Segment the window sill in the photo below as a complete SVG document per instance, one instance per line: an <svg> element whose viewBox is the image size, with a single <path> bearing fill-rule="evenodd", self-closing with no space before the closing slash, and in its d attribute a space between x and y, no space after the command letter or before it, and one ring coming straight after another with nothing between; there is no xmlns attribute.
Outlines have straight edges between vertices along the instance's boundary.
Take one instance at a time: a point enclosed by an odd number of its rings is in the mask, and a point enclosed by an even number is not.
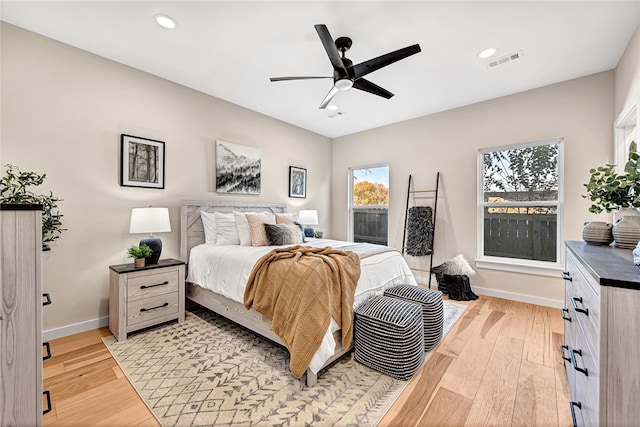
<svg viewBox="0 0 640 427"><path fill-rule="evenodd" d="M480 269L487 269L511 272L545 276L560 278L562 277L561 273L564 271L564 267L559 263L548 263L532 261L526 262L518 260L508 260L501 258L492 258L487 257L474 260L476 267Z"/></svg>

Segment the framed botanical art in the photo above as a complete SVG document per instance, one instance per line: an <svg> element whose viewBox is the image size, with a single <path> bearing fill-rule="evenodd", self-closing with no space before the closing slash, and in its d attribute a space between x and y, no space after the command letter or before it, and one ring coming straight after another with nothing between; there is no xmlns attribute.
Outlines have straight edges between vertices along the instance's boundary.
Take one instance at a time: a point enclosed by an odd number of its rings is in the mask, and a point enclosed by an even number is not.
<svg viewBox="0 0 640 427"><path fill-rule="evenodd" d="M120 186L153 188L164 189L165 183L165 149L164 142L130 135L121 134L121 160L120 168L121 172L120 181Z"/></svg>
<svg viewBox="0 0 640 427"><path fill-rule="evenodd" d="M294 198L306 198L306 191L307 171L306 169L293 166L289 166L289 197Z"/></svg>
<svg viewBox="0 0 640 427"><path fill-rule="evenodd" d="M216 192L221 193L246 194L249 195L259 195L261 191L261 150L257 148L221 141L216 141Z"/></svg>

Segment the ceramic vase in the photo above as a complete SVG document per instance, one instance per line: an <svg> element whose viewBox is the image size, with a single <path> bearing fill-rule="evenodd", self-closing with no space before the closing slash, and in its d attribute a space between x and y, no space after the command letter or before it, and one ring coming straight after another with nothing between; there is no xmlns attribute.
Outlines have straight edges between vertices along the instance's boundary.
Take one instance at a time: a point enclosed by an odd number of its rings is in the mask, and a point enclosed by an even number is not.
<svg viewBox="0 0 640 427"><path fill-rule="evenodd" d="M619 212L619 217L616 221L613 227L614 246L624 249L634 249L640 240L640 214L634 209L624 209Z"/></svg>
<svg viewBox="0 0 640 427"><path fill-rule="evenodd" d="M595 245L609 245L614 239L612 231L613 225L602 221L591 221L584 224L582 236L584 241L588 244Z"/></svg>

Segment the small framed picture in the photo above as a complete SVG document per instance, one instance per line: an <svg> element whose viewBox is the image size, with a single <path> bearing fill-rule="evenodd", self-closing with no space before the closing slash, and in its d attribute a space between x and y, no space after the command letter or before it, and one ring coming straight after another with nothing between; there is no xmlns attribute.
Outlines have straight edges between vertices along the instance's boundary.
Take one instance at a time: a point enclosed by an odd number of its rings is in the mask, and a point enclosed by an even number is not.
<svg viewBox="0 0 640 427"><path fill-rule="evenodd" d="M306 198L306 189L307 171L306 169L293 166L289 166L289 197L294 198Z"/></svg>
<svg viewBox="0 0 640 427"><path fill-rule="evenodd" d="M122 134L121 137L121 163L120 167L121 171L120 182L120 186L153 188L164 189L165 183L165 149L164 142L145 138Z"/></svg>

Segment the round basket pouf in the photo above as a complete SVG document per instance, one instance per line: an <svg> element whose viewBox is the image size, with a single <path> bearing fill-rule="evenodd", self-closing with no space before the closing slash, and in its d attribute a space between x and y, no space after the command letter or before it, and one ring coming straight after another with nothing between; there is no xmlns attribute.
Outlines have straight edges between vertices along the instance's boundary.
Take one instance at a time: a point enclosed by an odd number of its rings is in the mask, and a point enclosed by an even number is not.
<svg viewBox="0 0 640 427"><path fill-rule="evenodd" d="M444 316L443 293L437 290L429 289L413 285L403 284L389 288L384 291L384 295L420 304L423 310L424 342L425 351L429 351L439 343L442 337Z"/></svg>
<svg viewBox="0 0 640 427"><path fill-rule="evenodd" d="M421 305L398 299L380 295L369 299L355 309L354 332L354 357L356 361L399 380L409 380L423 364L425 356L424 347L424 332L422 316L422 309Z"/></svg>

